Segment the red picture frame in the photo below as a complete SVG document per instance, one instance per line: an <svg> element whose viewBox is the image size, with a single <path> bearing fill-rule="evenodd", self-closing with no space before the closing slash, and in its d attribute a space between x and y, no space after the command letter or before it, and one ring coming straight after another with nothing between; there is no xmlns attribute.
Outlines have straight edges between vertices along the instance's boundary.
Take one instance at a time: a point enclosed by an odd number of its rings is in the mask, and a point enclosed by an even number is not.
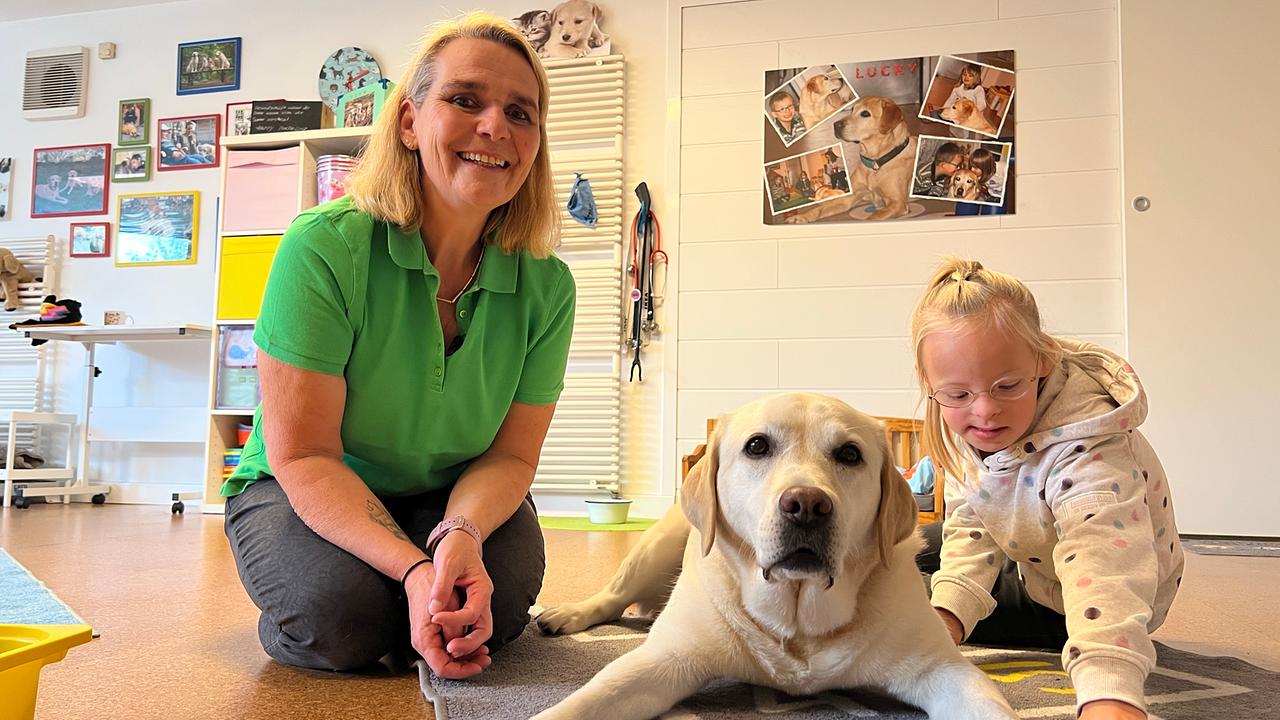
<svg viewBox="0 0 1280 720"><path fill-rule="evenodd" d="M33 149L31 206L31 219L106 214L108 210L108 199L110 192L110 143L37 148ZM97 154L101 155L100 166Z"/></svg>
<svg viewBox="0 0 1280 720"><path fill-rule="evenodd" d="M111 257L111 222L87 222L85 223L71 223L68 236L69 257ZM93 240L98 239L89 234L81 238L81 250L77 252L77 228L102 228L101 249L93 247Z"/></svg>
<svg viewBox="0 0 1280 720"><path fill-rule="evenodd" d="M212 168L218 167L220 163L220 141L223 117L220 113L177 117L157 118L156 151L153 167L159 172ZM184 138L182 142L175 142L174 137L175 132ZM195 125L194 131L188 131L191 124Z"/></svg>

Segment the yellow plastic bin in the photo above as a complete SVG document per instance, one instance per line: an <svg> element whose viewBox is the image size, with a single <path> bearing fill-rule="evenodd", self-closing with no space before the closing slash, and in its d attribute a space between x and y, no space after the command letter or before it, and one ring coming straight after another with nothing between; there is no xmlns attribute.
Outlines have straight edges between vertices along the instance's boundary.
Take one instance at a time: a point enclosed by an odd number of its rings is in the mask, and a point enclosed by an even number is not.
<svg viewBox="0 0 1280 720"><path fill-rule="evenodd" d="M46 665L63 659L70 648L91 641L92 629L86 625L20 625L0 624L0 697L5 699L0 704L0 720L33 720L34 716L40 670Z"/></svg>

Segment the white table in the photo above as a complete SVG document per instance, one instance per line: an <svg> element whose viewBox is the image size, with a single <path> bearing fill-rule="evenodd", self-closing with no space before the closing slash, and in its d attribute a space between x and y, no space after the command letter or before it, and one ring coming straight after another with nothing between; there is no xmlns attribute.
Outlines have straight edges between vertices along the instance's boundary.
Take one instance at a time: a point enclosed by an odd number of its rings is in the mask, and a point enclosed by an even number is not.
<svg viewBox="0 0 1280 720"><path fill-rule="evenodd" d="M94 504L103 504L112 487L104 484L90 484L88 479L89 421L92 408L94 381L99 372L95 365L95 347L100 344L198 340L207 342L212 336L211 327L202 325L183 324L167 326L106 326L18 327L27 338L80 343L86 348L86 377L79 438L78 460L74 481L69 485L44 488L18 487L14 503L20 507L27 505L25 498L40 496L60 496L65 503L74 495L92 495ZM185 493L173 493L173 512L183 512L182 497ZM193 497L201 493L187 493Z"/></svg>

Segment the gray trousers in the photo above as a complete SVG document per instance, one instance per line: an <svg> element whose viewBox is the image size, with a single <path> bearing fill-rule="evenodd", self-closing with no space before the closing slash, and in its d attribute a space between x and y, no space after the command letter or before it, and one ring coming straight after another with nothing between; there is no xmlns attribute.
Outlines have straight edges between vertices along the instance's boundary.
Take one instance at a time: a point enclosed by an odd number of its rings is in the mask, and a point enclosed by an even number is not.
<svg viewBox="0 0 1280 720"><path fill-rule="evenodd" d="M314 533L297 515L280 485L272 478L250 484L242 494L226 499L225 529L243 586L261 612L258 630L262 647L271 658L292 666L350 672L373 664L389 652L411 658L407 602L398 579L388 578L363 561ZM495 588L491 603L494 631L488 646L492 653L520 635L529 620L528 610L540 592L545 569L544 541L532 501L528 496L513 516L486 539L483 550L484 564ZM380 497L387 510L416 545L423 546L431 530L442 520L450 492L446 489L409 497Z"/></svg>
<svg viewBox="0 0 1280 720"><path fill-rule="evenodd" d="M997 604L991 615L976 624L966 642L972 644L1060 651L1068 638L1065 617L1054 610L1040 604L1029 596L1014 560L1006 560L994 583L991 593ZM917 565L923 574L931 575L939 570L942 541L942 522L925 525L921 530L927 544L917 557Z"/></svg>

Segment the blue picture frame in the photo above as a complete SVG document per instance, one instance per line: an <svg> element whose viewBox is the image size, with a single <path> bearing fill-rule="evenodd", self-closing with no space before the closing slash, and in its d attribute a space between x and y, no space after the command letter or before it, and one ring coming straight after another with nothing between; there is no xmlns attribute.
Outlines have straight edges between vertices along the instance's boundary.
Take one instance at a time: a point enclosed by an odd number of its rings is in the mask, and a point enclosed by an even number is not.
<svg viewBox="0 0 1280 720"><path fill-rule="evenodd" d="M211 40L182 43L177 45L176 95L184 95L231 91L240 89L242 46L241 36Z"/></svg>

